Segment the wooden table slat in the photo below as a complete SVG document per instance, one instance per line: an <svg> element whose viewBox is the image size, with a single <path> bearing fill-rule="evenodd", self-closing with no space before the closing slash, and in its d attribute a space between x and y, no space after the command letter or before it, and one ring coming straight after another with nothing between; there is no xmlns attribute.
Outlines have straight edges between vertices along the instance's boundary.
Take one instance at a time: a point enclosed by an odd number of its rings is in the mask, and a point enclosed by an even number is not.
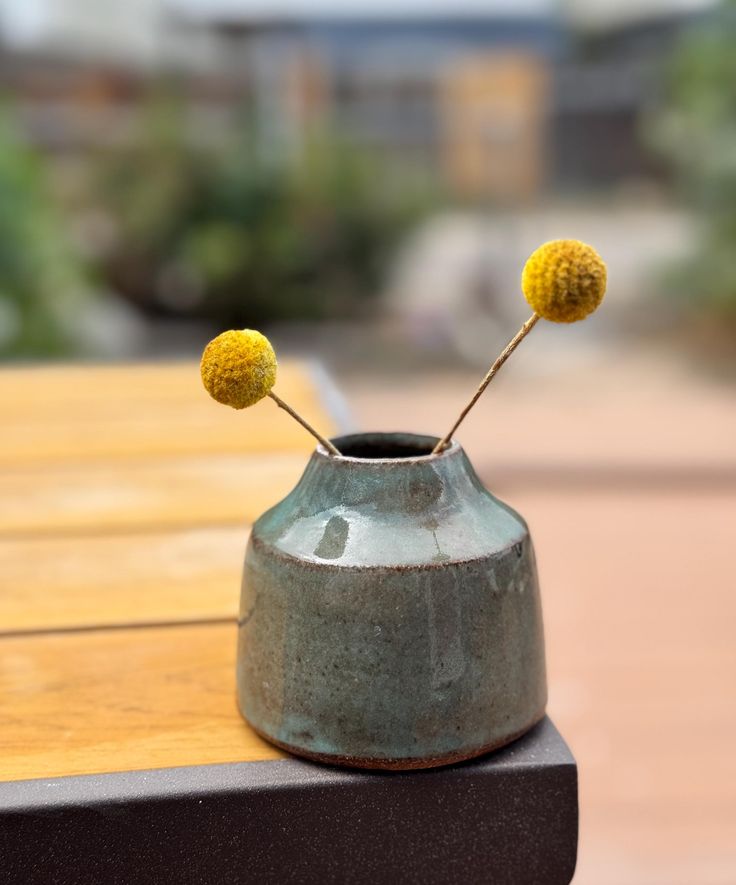
<svg viewBox="0 0 736 885"><path fill-rule="evenodd" d="M2 638L0 653L0 697L2 701L3 734L0 761L0 781L236 761L254 761L282 758L284 754L258 737L243 720L236 709L234 678L237 627L233 625L178 626Z"/></svg>
<svg viewBox="0 0 736 885"><path fill-rule="evenodd" d="M189 363L175 366L143 366L17 370L0 372L0 400L3 404L3 432L0 441L0 469L49 464L88 462L93 459L115 462L120 458L238 453L308 452L313 446L313 439L270 400L242 412L223 407L210 399L200 384L197 366ZM335 431L335 420L326 408L309 365L288 362L280 367L277 389L282 398L297 405L300 411L326 434Z"/></svg>
<svg viewBox="0 0 736 885"><path fill-rule="evenodd" d="M4 590L0 595L0 632L51 630L139 623L145 624L230 618L237 617L241 568L248 531L243 526L194 528L176 531L14 539L0 538L0 573L3 577Z"/></svg>
<svg viewBox="0 0 736 885"><path fill-rule="evenodd" d="M177 527L193 527L221 524L250 524L263 512L283 497L294 485L305 468L309 455L308 451L288 454L234 455L159 459L112 464L92 462L86 465L39 468L0 475L0 495L5 505L0 514L0 535L98 534L103 532L146 531Z"/></svg>

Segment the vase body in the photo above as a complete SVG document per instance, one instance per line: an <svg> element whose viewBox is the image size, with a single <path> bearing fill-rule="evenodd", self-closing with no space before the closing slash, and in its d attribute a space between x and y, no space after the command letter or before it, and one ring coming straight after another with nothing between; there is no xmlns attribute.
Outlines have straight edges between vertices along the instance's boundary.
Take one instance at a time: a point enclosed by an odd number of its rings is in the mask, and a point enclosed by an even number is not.
<svg viewBox="0 0 736 885"><path fill-rule="evenodd" d="M546 691L543 631L533 546L524 519L485 490L461 448L455 442L440 455L428 455L436 439L408 434L361 434L334 440L345 457L332 457L318 447L294 491L255 522L247 548L242 588L237 672L239 706L248 723L269 740L300 755L357 767L397 769L429 767L467 759L509 742L535 724L544 714Z"/></svg>

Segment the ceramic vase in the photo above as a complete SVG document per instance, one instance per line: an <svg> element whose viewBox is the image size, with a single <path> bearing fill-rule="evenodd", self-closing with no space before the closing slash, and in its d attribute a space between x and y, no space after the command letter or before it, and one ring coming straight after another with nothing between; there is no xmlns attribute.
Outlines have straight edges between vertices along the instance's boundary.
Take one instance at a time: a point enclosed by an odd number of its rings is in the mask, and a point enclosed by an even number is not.
<svg viewBox="0 0 736 885"><path fill-rule="evenodd" d="M543 630L534 551L523 517L486 491L458 443L433 456L435 438L409 434L348 435L334 441L344 456L336 457L317 447L294 491L255 522L248 545L242 586L237 673L239 706L251 726L268 740L296 754L332 763L367 768L400 769L431 767L474 757L514 740L544 716L546 689Z"/></svg>

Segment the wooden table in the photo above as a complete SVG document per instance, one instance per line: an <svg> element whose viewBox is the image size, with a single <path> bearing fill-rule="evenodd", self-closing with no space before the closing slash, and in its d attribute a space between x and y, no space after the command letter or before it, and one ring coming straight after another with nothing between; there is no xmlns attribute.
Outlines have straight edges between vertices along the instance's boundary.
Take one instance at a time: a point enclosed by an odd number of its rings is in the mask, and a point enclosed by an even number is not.
<svg viewBox="0 0 736 885"><path fill-rule="evenodd" d="M201 389L195 364L17 369L0 372L3 429L0 444L0 707L3 723L0 741L0 830L14 859L9 868L12 881L144 881L155 865L134 866L143 835L121 817L112 829L122 841L116 850L98 812L127 807L161 846L167 841L165 821L174 821L198 858L220 849L211 841L218 832L235 842L245 823L237 783L278 811L279 823L269 823L270 843L277 848L290 815L311 807L311 821L320 822L313 786L332 790L355 810L370 783L377 820L386 814L386 777L342 772L291 760L264 768L243 765L286 759L284 754L252 733L237 712L234 694L235 641L240 572L249 523L293 487L313 446L310 436L268 401L243 414L214 404ZM526 742L502 757L434 775L418 774L394 778L389 801L411 802L416 790L454 792L462 778L464 789L504 780L503 795L518 789L517 807L537 808L549 788L561 798L534 819L559 846L540 882L567 881L574 865L577 808L574 763L550 723L546 723ZM340 419L327 380L311 366L290 363L281 368L277 392L328 435L336 430ZM465 878L456 845L433 859L418 821L410 822L402 838L415 841L414 852L433 862L434 874L445 876L453 863L461 881L472 881L473 864L489 865L482 850L465 859ZM211 875L232 875L238 853L210 869L183 857L181 869L159 868L149 881L208 881ZM112 866L95 866L92 879L78 878L86 862L79 846L96 833L87 850L107 856ZM213 804L203 847L187 802ZM340 857L339 840L357 824L347 810L334 820L333 857ZM284 881L270 855L267 863L251 859L251 872L260 869L263 881ZM495 833L495 857L506 858L499 845L532 819L526 817ZM277 806L288 785L301 787L300 805ZM340 870L322 861L318 881L346 881ZM498 789L478 806L484 816L499 806ZM235 783L235 818L221 819ZM46 855L27 841L43 834ZM372 881L382 881L381 867L373 867ZM74 856L66 876L61 858ZM182 844L174 839L174 855L181 858ZM303 871L293 881L312 881ZM134 868L120 867L123 854Z"/></svg>

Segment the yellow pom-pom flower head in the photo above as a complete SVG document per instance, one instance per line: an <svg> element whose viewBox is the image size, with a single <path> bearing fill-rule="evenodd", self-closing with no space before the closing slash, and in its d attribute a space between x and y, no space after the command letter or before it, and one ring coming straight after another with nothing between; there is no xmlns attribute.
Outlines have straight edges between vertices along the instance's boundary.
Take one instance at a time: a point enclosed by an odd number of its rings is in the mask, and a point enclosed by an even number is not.
<svg viewBox="0 0 736 885"><path fill-rule="evenodd" d="M606 289L607 273L606 266L598 253L590 246L577 240L556 240L544 244L534 251L525 264L522 275L522 291L527 301L537 315L547 320L560 323L569 323L582 320L596 309L602 301Z"/></svg>
<svg viewBox="0 0 736 885"><path fill-rule="evenodd" d="M251 406L269 394L276 380L277 362L274 351L268 339L258 331L246 329L226 331L209 342L203 353L200 367L203 384L210 395L217 401L237 409L242 409Z"/></svg>

